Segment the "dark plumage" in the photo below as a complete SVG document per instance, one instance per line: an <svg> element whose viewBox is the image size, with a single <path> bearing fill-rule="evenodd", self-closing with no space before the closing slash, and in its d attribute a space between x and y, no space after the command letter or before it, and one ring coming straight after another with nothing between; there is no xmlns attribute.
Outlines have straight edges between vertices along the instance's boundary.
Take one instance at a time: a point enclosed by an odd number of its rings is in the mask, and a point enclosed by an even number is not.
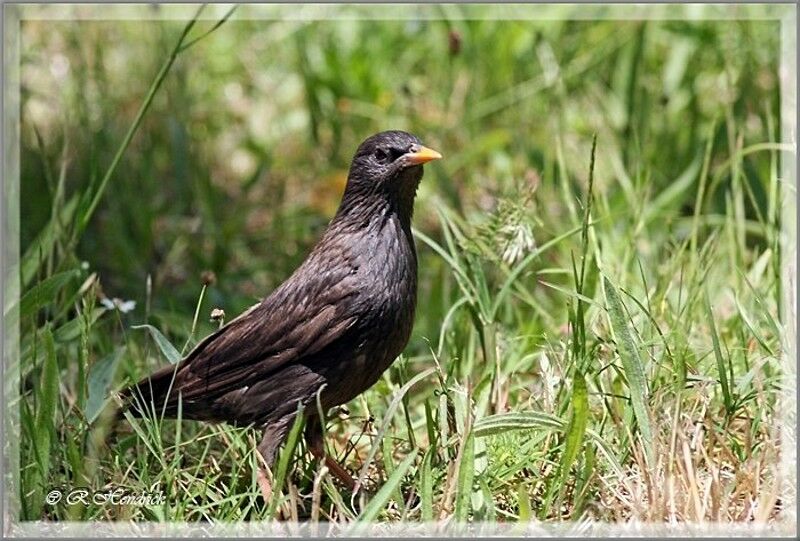
<svg viewBox="0 0 800 541"><path fill-rule="evenodd" d="M270 465L293 422L299 402L304 404L309 421L306 432L311 448L321 447L320 421L317 417L316 396L322 385L321 399L324 410L349 401L374 384L405 347L412 329L416 302L417 258L410 225L416 191L423 174L422 164L442 156L422 146L418 138L402 131L386 131L370 137L359 146L351 165L346 188L338 211L323 236L300 267L269 296L203 340L177 365L163 368L121 393L133 415L142 415L141 409L174 418L181 399L183 418L257 426L265 429L259 450Z"/></svg>

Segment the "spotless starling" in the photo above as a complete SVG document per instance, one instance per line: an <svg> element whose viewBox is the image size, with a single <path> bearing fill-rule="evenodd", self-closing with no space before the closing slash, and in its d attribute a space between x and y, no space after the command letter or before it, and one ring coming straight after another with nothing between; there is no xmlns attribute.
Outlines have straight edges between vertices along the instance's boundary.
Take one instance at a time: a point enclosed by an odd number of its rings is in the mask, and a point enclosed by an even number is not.
<svg viewBox="0 0 800 541"><path fill-rule="evenodd" d="M324 454L322 429L325 420L319 418L316 402L319 391L323 411L348 402L373 385L407 345L414 321L417 284L417 258L411 227L414 198L423 173L423 163L441 158L441 154L422 145L418 137L402 131L385 131L369 137L356 149L341 204L318 244L294 273L268 296L203 340L178 365L165 367L120 393L131 415L153 414L176 417L181 402L182 418L254 426L265 430L258 448L267 465L271 466L295 419L299 404L305 406L306 425L305 436L310 450L318 459L324 458L331 472L352 488L354 482L345 469Z"/></svg>

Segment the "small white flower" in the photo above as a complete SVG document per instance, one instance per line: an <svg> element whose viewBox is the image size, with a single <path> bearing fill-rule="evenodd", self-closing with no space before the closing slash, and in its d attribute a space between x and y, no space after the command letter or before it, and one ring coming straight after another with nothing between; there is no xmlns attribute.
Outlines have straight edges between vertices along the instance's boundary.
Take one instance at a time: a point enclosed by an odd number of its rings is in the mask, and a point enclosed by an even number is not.
<svg viewBox="0 0 800 541"><path fill-rule="evenodd" d="M128 300L124 301L122 299L116 298L110 299L106 297L100 301L103 306L110 310L118 310L123 313L128 313L135 309L136 301L132 300Z"/></svg>

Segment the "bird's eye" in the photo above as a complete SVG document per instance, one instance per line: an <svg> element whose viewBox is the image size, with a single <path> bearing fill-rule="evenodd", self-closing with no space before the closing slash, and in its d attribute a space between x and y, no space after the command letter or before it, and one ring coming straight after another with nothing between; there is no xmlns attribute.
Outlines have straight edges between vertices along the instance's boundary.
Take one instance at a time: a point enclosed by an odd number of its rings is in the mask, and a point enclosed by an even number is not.
<svg viewBox="0 0 800 541"><path fill-rule="evenodd" d="M382 149L377 149L374 154L377 161L381 163L385 163L388 161L389 157L388 153Z"/></svg>

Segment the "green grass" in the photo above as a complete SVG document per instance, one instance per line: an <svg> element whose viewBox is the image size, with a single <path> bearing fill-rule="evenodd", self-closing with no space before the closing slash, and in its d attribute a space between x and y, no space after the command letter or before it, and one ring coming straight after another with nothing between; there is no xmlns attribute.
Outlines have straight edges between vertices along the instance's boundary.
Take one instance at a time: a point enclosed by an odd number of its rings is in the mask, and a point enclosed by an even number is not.
<svg viewBox="0 0 800 541"><path fill-rule="evenodd" d="M451 15L442 21L251 21L25 22L22 27L21 200L19 447L19 517L25 520L267 520L271 517L332 521L357 534L367 521L522 521L533 520L774 521L780 512L778 477L782 341L780 209L786 194L778 179L780 160L793 158L778 141L778 23L769 21L526 21L462 20ZM373 388L330 417L327 446L362 483L355 496L342 488L310 456L299 437L280 458L272 501L264 502L256 482L258 434L245 429L153 418L113 424L106 404L111 392L167 363L219 325L208 318L217 306L231 319L286 278L305 256L336 209L351 154L364 136L388 128L409 129L446 157L426 170L413 219L420 258L418 319L406 352ZM165 491L163 506L47 505L43 497L53 486ZM108 308L102 298L137 301L130 312Z"/></svg>

